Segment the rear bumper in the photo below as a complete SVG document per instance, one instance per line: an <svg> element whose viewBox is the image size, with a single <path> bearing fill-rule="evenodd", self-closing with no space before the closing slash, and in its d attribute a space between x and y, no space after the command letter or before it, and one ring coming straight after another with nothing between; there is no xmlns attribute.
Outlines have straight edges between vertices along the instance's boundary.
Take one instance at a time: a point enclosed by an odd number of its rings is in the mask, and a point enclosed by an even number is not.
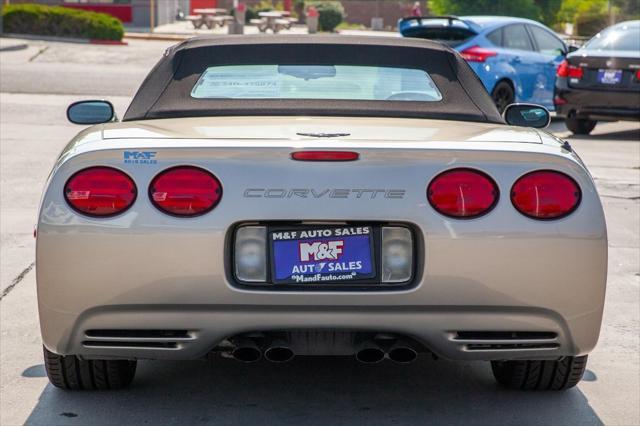
<svg viewBox="0 0 640 426"><path fill-rule="evenodd" d="M188 219L177 218L160 213L145 196L139 196L133 208L116 217L97 219L81 216L69 208L62 195L65 180L90 160L79 157L76 165L68 161L56 171L43 198L38 225L36 264L40 320L44 345L54 353L99 357L187 359L203 356L223 339L244 332L282 330L332 330L390 332L412 337L437 354L452 359L550 358L588 353L597 342L604 301L607 266L607 238L603 212L593 182L583 167L558 145L549 155L517 151L465 152L426 150L372 152L356 166L290 163L288 178L283 178L280 161L252 161L251 172L238 173L239 160L200 155L196 165L214 171L225 187L222 201L210 214ZM349 221L406 223L413 228L421 247L416 280L410 288L382 291L263 291L237 287L229 280L229 231L239 222L292 220L331 223ZM452 220L436 214L427 201L425 191L429 180L453 163L486 171L496 180L501 196L491 213L471 220ZM570 216L554 221L534 221L516 212L508 196L511 186L523 173L542 168L553 168L568 174L582 187L582 203ZM343 188L346 181L355 188L399 188L406 191L404 199L379 198L244 198L245 188L278 188L292 180L299 187ZM555 334L552 348L501 348L490 350L473 350L451 337L458 331L546 332ZM152 347L124 342L109 347L86 344L88 330L187 330L187 338ZM152 166L127 169L143 189L158 171L176 164L180 159ZM120 164L107 152L95 154L90 164Z"/></svg>
<svg viewBox="0 0 640 426"><path fill-rule="evenodd" d="M570 88L562 79L558 79L555 99L557 116L565 118L570 115L582 118L596 120L640 120L640 93L628 91L612 91L598 90L576 89ZM558 104L558 98L563 100L564 104Z"/></svg>
<svg viewBox="0 0 640 426"><path fill-rule="evenodd" d="M221 250L224 238L213 232L158 233L158 235L106 234L85 231L59 234L42 225L39 230L37 268L40 318L44 345L54 353L83 355L90 358L111 357L169 359L189 359L203 356L226 338L242 333L281 330L319 330L386 332L409 336L445 359L477 359L548 358L589 353L597 342L604 302L607 255L606 232L602 226L579 235L557 234L537 235L521 230L499 232L495 229L478 233L458 233L454 239L436 232L422 234L425 239L425 258L416 287L393 291L261 291L241 289L228 280ZM505 332L548 332L558 336L543 347L523 348L509 347L472 350L452 337L458 331ZM104 340L87 336L88 330L187 330L188 340L169 340L171 348L145 345L154 339L133 339L135 346L116 338L116 345L95 345L90 342Z"/></svg>
<svg viewBox="0 0 640 426"><path fill-rule="evenodd" d="M366 306L314 307L292 306L159 306L147 305L143 306L107 306L94 308L77 317L45 309L40 312L49 322L72 325L71 332L60 341L51 341L52 335L45 331L45 347L64 353L72 353L89 358L192 359L203 357L225 338L250 332L292 330L370 331L408 336L442 358L461 360L522 359L551 359L563 356L588 353L596 343L601 317L598 311L570 320L554 312L532 307L442 306ZM187 332L183 337L146 338L97 337L87 330L127 330L133 328L137 329L168 330L183 330ZM547 333L552 337L523 339L477 338L460 340L455 333L462 331L510 331Z"/></svg>

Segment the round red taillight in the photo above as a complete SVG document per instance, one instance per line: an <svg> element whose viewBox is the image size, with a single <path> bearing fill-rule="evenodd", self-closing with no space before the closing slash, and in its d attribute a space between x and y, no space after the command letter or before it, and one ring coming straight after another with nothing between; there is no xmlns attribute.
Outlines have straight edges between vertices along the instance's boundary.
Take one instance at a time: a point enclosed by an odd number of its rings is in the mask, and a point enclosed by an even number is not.
<svg viewBox="0 0 640 426"><path fill-rule="evenodd" d="M491 178L482 172L476 170L460 168L446 171L435 177L430 183L427 189L427 198L434 209L443 215L456 218L473 218L488 213L497 203L499 196L499 191L497 186Z"/></svg>
<svg viewBox="0 0 640 426"><path fill-rule="evenodd" d="M152 203L159 209L168 214L179 216L195 216L205 214L214 208L219 202L222 196L222 187L218 179L206 170L190 166L179 166L164 171L155 177L150 184L149 192Z"/></svg>
<svg viewBox="0 0 640 426"><path fill-rule="evenodd" d="M67 182L64 188L64 195L66 200L72 208L81 213L89 216L104 217L120 214L128 209L135 201L137 194L136 186L132 179L122 171L108 167L91 167L75 173Z"/></svg>
<svg viewBox="0 0 640 426"><path fill-rule="evenodd" d="M529 173L518 179L513 186L511 192L511 201L515 208L525 216L536 219L557 219L569 215L578 207L581 197L581 191L577 183L567 175L556 171L544 170Z"/></svg>

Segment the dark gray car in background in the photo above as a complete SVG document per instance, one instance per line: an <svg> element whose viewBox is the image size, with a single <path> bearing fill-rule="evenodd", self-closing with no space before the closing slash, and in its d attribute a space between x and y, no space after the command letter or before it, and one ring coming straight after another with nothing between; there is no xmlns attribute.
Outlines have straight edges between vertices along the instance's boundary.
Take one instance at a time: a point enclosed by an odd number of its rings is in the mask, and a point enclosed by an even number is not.
<svg viewBox="0 0 640 426"><path fill-rule="evenodd" d="M575 134L589 134L594 128L597 121L640 120L640 20L619 23L604 30L596 35L580 49L567 55L566 60L558 67L554 102L558 116L565 118L567 127Z"/></svg>

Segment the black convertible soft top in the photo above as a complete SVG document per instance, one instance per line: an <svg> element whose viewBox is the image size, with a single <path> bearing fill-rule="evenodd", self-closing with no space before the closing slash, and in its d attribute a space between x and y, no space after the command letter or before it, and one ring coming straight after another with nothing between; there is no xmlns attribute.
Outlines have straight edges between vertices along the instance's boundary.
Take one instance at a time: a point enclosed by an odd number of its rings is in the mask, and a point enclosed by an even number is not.
<svg viewBox="0 0 640 426"><path fill-rule="evenodd" d="M201 116L297 115L399 117L413 118L429 118L499 123L504 122L476 74L456 52L445 45L421 39L325 35L283 35L263 36L229 36L195 37L169 48L144 81L130 105L122 121ZM422 69L430 75L442 95L442 100L437 102L360 100L277 99L199 99L191 97L191 91L201 75L208 67L219 65L249 65L254 64L323 65L357 65Z"/></svg>

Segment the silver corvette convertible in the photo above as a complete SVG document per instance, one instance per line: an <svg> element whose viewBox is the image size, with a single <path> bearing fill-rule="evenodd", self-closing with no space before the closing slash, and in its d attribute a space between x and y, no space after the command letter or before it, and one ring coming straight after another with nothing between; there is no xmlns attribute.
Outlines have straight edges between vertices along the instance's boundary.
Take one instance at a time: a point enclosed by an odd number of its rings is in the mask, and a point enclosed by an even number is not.
<svg viewBox="0 0 640 426"><path fill-rule="evenodd" d="M539 129L548 125L549 112L535 105L513 104L501 116L470 67L450 48L423 40L345 37L272 37L195 38L170 48L146 78L120 122L107 101L80 101L66 111L71 122L94 125L79 133L62 152L45 186L37 227L37 284L46 369L51 383L63 389L114 389L131 384L138 359L186 360L214 356L246 361L284 362L298 356L352 356L364 363L390 362L409 363L422 354L449 359L490 361L496 380L509 388L561 390L575 386L583 376L588 354L597 342L603 309L607 261L607 238L603 212L592 178L569 144Z"/></svg>

